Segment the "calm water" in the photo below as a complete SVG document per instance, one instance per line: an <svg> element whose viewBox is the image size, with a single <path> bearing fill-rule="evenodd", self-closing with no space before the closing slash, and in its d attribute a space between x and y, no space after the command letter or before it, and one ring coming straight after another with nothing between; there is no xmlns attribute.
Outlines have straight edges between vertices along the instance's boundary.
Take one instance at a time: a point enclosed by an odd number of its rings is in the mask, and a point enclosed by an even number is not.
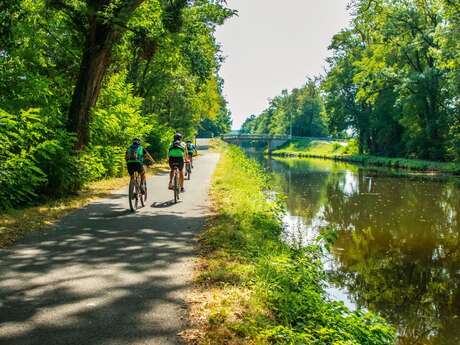
<svg viewBox="0 0 460 345"><path fill-rule="evenodd" d="M372 170L353 165L318 159L266 159L260 156L256 156L273 175L274 188L287 196L288 213L286 220L288 224L285 236L288 241L309 241L329 226L337 230L337 238L326 261L326 266L330 272L331 286L329 293L336 299L341 300L351 308L363 307L379 313L396 327L400 335L399 345L460 345L460 178L433 178L397 175L384 170Z"/></svg>

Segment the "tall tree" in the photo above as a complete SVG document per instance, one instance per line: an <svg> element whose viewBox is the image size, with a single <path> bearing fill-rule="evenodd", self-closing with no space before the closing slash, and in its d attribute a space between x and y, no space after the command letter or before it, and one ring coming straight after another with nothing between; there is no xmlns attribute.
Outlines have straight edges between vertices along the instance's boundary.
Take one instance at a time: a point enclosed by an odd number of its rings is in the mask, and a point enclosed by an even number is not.
<svg viewBox="0 0 460 345"><path fill-rule="evenodd" d="M80 149L89 143L90 112L96 103L101 89L103 79L111 61L113 47L118 41L123 33L128 29L127 24L137 8L146 0L129 0L125 1L111 0L86 0L84 7L76 2L69 3L59 0L51 0L51 4L67 12L72 18L77 27L81 30L85 38L78 77L69 109L69 114L67 126L68 130L77 134L76 148ZM165 21L168 27L177 31L181 9L187 5L187 0L165 1L166 12Z"/></svg>
<svg viewBox="0 0 460 345"><path fill-rule="evenodd" d="M446 0L400 0L359 0L353 2L353 20L350 28L336 35L331 46L332 56L329 60L330 67L323 87L330 127L338 131L352 129L357 134L362 152L438 160L447 160L458 155L456 147L456 126L458 115L458 107L455 103L458 93L453 86L456 50L452 39L455 35L456 6Z"/></svg>

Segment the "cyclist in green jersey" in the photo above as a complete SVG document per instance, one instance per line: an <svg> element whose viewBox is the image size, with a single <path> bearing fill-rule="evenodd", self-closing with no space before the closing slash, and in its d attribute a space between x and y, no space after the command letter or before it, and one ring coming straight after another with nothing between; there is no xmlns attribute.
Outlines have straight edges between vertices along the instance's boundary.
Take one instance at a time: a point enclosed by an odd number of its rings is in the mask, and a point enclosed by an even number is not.
<svg viewBox="0 0 460 345"><path fill-rule="evenodd" d="M147 161L153 164L154 160L150 155L141 145L140 139L136 138L132 141L132 145L126 150L125 159L127 163L127 167L131 180L134 176L134 172L138 172L141 177L141 189L143 193L145 178L146 180L144 165Z"/></svg>
<svg viewBox="0 0 460 345"><path fill-rule="evenodd" d="M179 171L179 180L181 189L181 193L185 191L184 186L184 165L187 160L188 154L186 144L182 140L182 134L176 132L173 142L170 146L168 152L170 170L169 189L173 188L172 184L172 180L174 175L174 168L177 167Z"/></svg>

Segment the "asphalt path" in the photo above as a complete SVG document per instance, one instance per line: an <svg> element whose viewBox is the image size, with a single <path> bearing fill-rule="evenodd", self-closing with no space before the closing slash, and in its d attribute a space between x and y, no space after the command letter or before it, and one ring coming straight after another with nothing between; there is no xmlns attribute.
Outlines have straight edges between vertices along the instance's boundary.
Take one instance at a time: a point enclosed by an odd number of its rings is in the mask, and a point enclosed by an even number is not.
<svg viewBox="0 0 460 345"><path fill-rule="evenodd" d="M180 344L178 333L186 327L184 298L190 285L196 236L201 229L209 212L208 191L212 173L218 160L218 154L205 152L196 161L191 181L186 183L186 192L181 203L172 204L173 193L167 189L168 174L150 177L148 181L149 199L146 207L133 214L128 211L127 187L114 193L108 198L96 201L66 217L48 231L32 234L16 245L0 252L0 344L17 345L97 345L110 344L137 345Z"/></svg>

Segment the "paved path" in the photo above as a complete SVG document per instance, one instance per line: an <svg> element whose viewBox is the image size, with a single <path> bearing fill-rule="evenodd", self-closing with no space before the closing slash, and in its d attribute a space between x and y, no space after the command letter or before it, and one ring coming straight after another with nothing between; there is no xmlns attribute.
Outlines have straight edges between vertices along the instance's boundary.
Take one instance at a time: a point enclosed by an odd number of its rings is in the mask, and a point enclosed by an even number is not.
<svg viewBox="0 0 460 345"><path fill-rule="evenodd" d="M148 183L150 199L148 205L137 214L128 213L127 188L116 192L108 199L100 200L66 217L50 232L33 234L15 246L0 253L0 344L55 345L150 344L178 344L177 334L185 327L185 311L183 299L190 283L195 236L203 226L208 209L208 188L218 155L213 153L206 153L198 159L182 203L171 205L172 192L166 189L167 175L151 177Z"/></svg>

